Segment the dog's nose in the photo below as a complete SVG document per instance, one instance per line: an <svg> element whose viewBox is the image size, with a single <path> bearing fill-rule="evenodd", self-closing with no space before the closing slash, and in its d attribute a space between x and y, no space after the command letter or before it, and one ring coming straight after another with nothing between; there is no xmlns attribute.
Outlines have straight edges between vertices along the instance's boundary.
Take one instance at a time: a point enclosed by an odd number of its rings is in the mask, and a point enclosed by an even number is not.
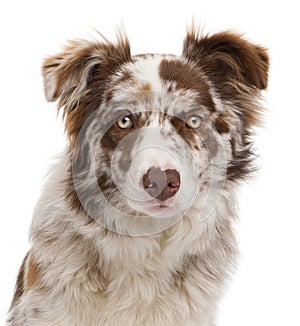
<svg viewBox="0 0 300 326"><path fill-rule="evenodd" d="M179 189L180 185L180 174L176 170L172 169L162 170L156 167L151 167L143 177L143 184L144 188L151 197L164 201L170 198L176 194Z"/></svg>

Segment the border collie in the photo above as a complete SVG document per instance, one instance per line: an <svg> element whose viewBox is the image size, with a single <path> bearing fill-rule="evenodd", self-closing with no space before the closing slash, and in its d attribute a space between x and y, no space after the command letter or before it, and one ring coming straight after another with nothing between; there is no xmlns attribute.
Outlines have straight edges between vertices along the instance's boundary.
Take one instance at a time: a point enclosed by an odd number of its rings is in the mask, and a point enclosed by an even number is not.
<svg viewBox="0 0 300 326"><path fill-rule="evenodd" d="M57 106L63 113L69 144L52 170L36 207L31 228L31 248L24 260L18 276L16 289L8 319L9 326L120 326L215 325L218 301L235 266L237 248L232 225L237 217L235 199L237 184L253 170L252 129L259 121L261 91L267 87L269 60L266 49L250 42L236 32L228 31L206 36L193 27L188 30L181 55L151 54L131 55L129 40L119 31L116 43L102 37L101 41L74 40L69 42L60 53L45 60L43 65L44 89L48 101L57 101Z"/></svg>

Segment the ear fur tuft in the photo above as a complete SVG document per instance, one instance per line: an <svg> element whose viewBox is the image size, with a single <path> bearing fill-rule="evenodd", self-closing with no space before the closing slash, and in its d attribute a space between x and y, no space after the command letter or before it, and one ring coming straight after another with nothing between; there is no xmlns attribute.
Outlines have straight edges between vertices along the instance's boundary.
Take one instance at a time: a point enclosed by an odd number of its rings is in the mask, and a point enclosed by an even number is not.
<svg viewBox="0 0 300 326"><path fill-rule="evenodd" d="M55 101L60 98L77 95L91 82L93 73L97 67L107 73L109 71L113 72L116 67L127 61L131 61L130 46L127 37L118 33L118 40L116 44L112 43L105 39L103 43L99 42L91 42L84 40L74 40L69 42L64 48L62 52L45 60L43 66L42 71L44 79L44 88L47 101ZM64 100L61 104L65 104Z"/></svg>
<svg viewBox="0 0 300 326"><path fill-rule="evenodd" d="M269 58L266 49L260 46L253 44L234 32L228 31L222 32L212 35L201 36L201 33L193 25L191 29L187 34L183 46L183 51L182 56L188 60L194 63L202 69L215 84L223 84L227 82L233 82L240 83L248 87L262 90L267 87L268 80Z"/></svg>

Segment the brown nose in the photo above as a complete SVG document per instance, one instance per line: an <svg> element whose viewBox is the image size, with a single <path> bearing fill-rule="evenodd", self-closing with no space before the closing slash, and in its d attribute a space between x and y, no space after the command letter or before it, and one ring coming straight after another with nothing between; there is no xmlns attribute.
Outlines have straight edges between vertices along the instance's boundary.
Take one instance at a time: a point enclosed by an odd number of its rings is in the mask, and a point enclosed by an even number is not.
<svg viewBox="0 0 300 326"><path fill-rule="evenodd" d="M163 171L159 168L155 167L151 167L148 171L143 177L143 184L144 188L151 197L164 201L171 197L175 195L179 189L180 185L180 175L176 170L172 169L168 169Z"/></svg>

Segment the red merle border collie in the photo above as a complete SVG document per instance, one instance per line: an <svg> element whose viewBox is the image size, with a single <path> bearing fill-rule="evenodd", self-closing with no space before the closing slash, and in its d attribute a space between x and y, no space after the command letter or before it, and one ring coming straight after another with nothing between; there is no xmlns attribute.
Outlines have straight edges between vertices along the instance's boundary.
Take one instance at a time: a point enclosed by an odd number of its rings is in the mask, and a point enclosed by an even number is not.
<svg viewBox="0 0 300 326"><path fill-rule="evenodd" d="M62 52L45 60L43 67L45 93L48 101L56 101L63 112L69 141L68 147L54 167L35 210L31 231L32 246L20 269L15 293L7 323L13 326L62 326L149 325L153 326L180 325L215 326L217 303L235 263L236 245L231 223L236 219L235 198L236 185L252 170L251 129L259 120L261 90L267 87L269 60L265 48L249 42L235 32L223 32L212 35L201 35L196 28L191 28L184 39L182 55L146 54L132 56L127 38L120 32L116 44L106 40L99 42L80 40L69 42Z"/></svg>

